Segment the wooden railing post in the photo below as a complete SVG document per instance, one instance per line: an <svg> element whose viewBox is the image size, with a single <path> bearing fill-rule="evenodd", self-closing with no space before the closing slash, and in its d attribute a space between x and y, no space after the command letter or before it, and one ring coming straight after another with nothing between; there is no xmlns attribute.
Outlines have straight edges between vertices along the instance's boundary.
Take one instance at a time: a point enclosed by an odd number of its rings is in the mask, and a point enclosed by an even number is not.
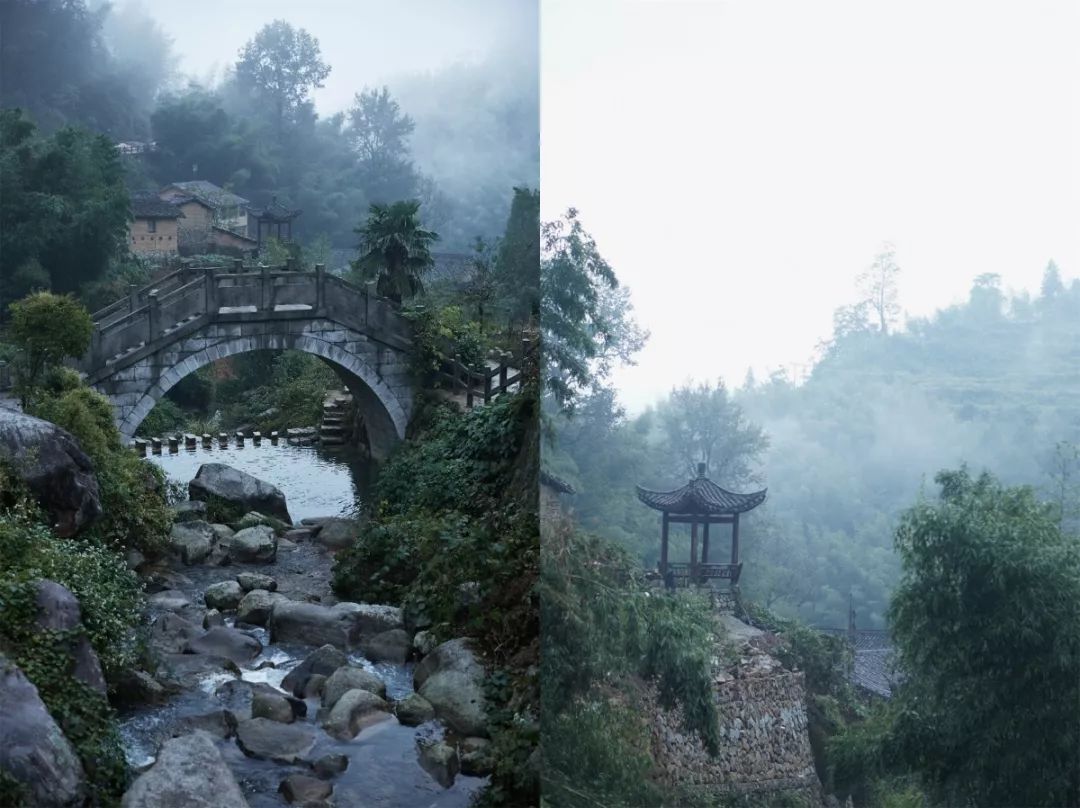
<svg viewBox="0 0 1080 808"><path fill-rule="evenodd" d="M508 367L505 355L500 361L499 374L499 386L500 392L506 392L508 372Z"/></svg>
<svg viewBox="0 0 1080 808"><path fill-rule="evenodd" d="M148 292L148 334L147 343L148 345L156 339L160 331L160 312L157 289Z"/></svg>
<svg viewBox="0 0 1080 808"><path fill-rule="evenodd" d="M485 370L484 377L484 404L486 405L491 402L492 392L492 375Z"/></svg>
<svg viewBox="0 0 1080 808"><path fill-rule="evenodd" d="M322 311L325 307L325 265L320 263L315 265L316 281L316 311Z"/></svg>
<svg viewBox="0 0 1080 808"><path fill-rule="evenodd" d="M213 317L218 314L218 308L216 300L216 281L213 267L208 267L204 269L204 284L205 312Z"/></svg>

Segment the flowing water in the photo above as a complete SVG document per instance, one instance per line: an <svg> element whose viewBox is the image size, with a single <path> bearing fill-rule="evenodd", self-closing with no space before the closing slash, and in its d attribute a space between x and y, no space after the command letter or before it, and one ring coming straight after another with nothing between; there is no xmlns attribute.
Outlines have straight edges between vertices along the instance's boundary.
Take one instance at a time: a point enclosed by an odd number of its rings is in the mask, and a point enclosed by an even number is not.
<svg viewBox="0 0 1080 808"><path fill-rule="evenodd" d="M325 754L342 753L350 758L347 770L333 778L332 804L340 808L356 806L447 808L465 807L487 780L459 775L448 789L441 786L418 763L418 743L441 739L444 731L436 721L411 729L390 718L365 729L351 741L338 741L319 730L316 746L307 757L313 760ZM283 441L275 447L265 440L258 446L186 450L149 457L174 481L187 483L204 462L223 462L274 484L284 492L293 519L350 513L368 495L370 466L346 451L290 446ZM283 545L274 564L259 564L176 566L170 586L183 592L196 608L203 604L202 594L210 583L231 579L240 571L257 571L276 577L281 592L297 600L318 598L323 604L334 602L328 586L332 556L314 542L301 542L292 547ZM130 763L139 769L152 763L161 742L177 733L176 726L185 719L219 712L228 705L228 684L236 676L225 672L207 674L163 705L137 708L121 715L121 733ZM283 764L246 757L231 737L217 742L252 808L286 805L277 787L289 773L311 774L304 764ZM239 626L264 645L261 655L240 667L242 681L266 683L279 688L284 675L313 651L312 647L271 644L265 628ZM377 674L386 685L388 701L402 698L413 691L413 664L373 663L354 651L349 660ZM306 721L317 727L318 699L310 699ZM146 616L150 622L160 613L152 611Z"/></svg>

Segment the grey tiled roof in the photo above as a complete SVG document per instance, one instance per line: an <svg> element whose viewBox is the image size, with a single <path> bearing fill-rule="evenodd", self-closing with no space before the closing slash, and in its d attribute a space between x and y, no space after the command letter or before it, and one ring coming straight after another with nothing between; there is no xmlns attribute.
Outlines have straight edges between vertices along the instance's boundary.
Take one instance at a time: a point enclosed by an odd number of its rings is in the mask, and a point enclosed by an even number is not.
<svg viewBox="0 0 1080 808"><path fill-rule="evenodd" d="M202 180L196 180L171 183L167 188L177 188L214 208L241 206L249 205L249 200L232 193L208 181Z"/></svg>
<svg viewBox="0 0 1080 808"><path fill-rule="evenodd" d="M890 698L896 678L891 669L891 665L893 653L891 648L874 648L870 649L856 649L854 653L854 668L852 679L854 684L884 698Z"/></svg>
<svg viewBox="0 0 1080 808"><path fill-rule="evenodd" d="M184 217L183 212L173 204L160 198L154 193L136 193L131 195L131 207L132 215L136 218L154 218L171 219Z"/></svg>
<svg viewBox="0 0 1080 808"><path fill-rule="evenodd" d="M638 499L651 508L671 513L690 514L735 514L749 511L762 503L766 496L767 489L747 494L734 493L722 488L703 476L691 480L684 486L673 491L665 492L653 491L636 486Z"/></svg>

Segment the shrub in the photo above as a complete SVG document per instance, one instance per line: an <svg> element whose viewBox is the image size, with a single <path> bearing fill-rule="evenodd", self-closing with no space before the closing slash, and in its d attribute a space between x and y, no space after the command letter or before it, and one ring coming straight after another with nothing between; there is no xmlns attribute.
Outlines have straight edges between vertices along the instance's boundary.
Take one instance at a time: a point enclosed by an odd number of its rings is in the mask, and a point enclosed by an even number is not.
<svg viewBox="0 0 1080 808"><path fill-rule="evenodd" d="M67 357L80 358L89 346L94 325L87 310L72 297L44 292L38 292L10 304L11 320L9 329L10 337L20 350L20 361L15 365L19 375L18 385L25 404L34 389L38 387L47 368L60 364Z"/></svg>

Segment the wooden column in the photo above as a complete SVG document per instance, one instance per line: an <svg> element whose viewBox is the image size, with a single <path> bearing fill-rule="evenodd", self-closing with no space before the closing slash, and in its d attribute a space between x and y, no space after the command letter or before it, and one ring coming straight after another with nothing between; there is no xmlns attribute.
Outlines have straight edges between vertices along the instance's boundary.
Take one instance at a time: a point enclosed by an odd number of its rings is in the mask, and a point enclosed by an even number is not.
<svg viewBox="0 0 1080 808"><path fill-rule="evenodd" d="M731 562L734 566L739 563L739 515L735 514L733 518L732 529L732 539Z"/></svg>
<svg viewBox="0 0 1080 808"><path fill-rule="evenodd" d="M708 562L710 537L709 534L710 525L708 521L705 521L703 528L702 553L702 557L701 559L703 564L707 564Z"/></svg>
<svg viewBox="0 0 1080 808"><path fill-rule="evenodd" d="M662 518L661 552L660 567L661 574L666 576L668 565L668 553L669 525L668 514L664 512Z"/></svg>
<svg viewBox="0 0 1080 808"><path fill-rule="evenodd" d="M691 539L690 562L690 584L697 583L698 551L698 526L697 522L691 522Z"/></svg>

